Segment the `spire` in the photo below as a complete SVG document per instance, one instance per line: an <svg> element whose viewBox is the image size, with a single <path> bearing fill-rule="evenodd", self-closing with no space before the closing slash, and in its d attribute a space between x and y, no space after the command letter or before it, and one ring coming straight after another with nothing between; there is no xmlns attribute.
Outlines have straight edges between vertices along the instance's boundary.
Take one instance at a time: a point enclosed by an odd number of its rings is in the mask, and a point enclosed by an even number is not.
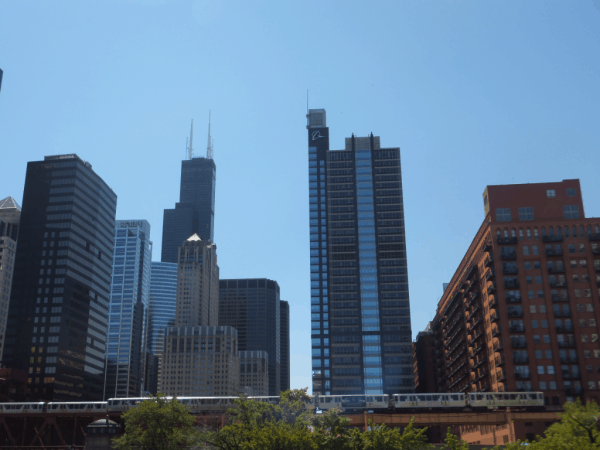
<svg viewBox="0 0 600 450"><path fill-rule="evenodd" d="M193 157L193 120L192 118L191 125L191 129L189 141L186 137L186 146L188 159L191 160Z"/></svg>
<svg viewBox="0 0 600 450"><path fill-rule="evenodd" d="M21 208L17 202L10 196L6 198L1 200L0 201L0 210L16 210L20 211L22 209Z"/></svg>
<svg viewBox="0 0 600 450"><path fill-rule="evenodd" d="M211 129L210 131L211 123L211 113L209 110L209 118L208 133L207 154L207 159L213 159L213 145L214 141L211 138Z"/></svg>

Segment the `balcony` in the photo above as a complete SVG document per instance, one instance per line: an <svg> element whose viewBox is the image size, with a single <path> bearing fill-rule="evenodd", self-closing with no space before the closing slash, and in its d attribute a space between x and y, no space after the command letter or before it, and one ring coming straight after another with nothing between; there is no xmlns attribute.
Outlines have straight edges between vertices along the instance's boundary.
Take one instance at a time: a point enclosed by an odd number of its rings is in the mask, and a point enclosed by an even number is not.
<svg viewBox="0 0 600 450"><path fill-rule="evenodd" d="M476 369L481 366L487 362L485 358L481 358L473 364L472 368L473 370Z"/></svg>
<svg viewBox="0 0 600 450"><path fill-rule="evenodd" d="M477 298L479 293L477 292L473 292L469 297L467 301L468 305L471 306Z"/></svg>
<svg viewBox="0 0 600 450"><path fill-rule="evenodd" d="M515 236L506 237L498 236L497 239L497 244L500 245L506 245L517 244L519 239Z"/></svg>
<svg viewBox="0 0 600 450"><path fill-rule="evenodd" d="M515 260L517 259L517 255L516 252L504 252L502 253L501 254L501 260L506 261L510 261Z"/></svg>
<svg viewBox="0 0 600 450"><path fill-rule="evenodd" d="M489 254L491 255L485 259L484 265L486 268L493 267L494 263L493 254Z"/></svg>
<svg viewBox="0 0 600 450"><path fill-rule="evenodd" d="M560 274L565 273L565 269L564 266L558 267L554 267L552 266L547 268L548 273L553 274Z"/></svg>
<svg viewBox="0 0 600 450"><path fill-rule="evenodd" d="M472 328L474 328L478 326L483 320L481 316L478 316L474 318L472 324Z"/></svg>
<svg viewBox="0 0 600 450"><path fill-rule="evenodd" d="M504 366L505 364L505 355L503 354L499 356L498 355L495 359L495 362L496 366Z"/></svg>
<svg viewBox="0 0 600 450"><path fill-rule="evenodd" d="M565 389L565 393L568 395L579 395L583 393L583 389L580 387L576 387L578 388L570 387L572 388L567 388Z"/></svg>
<svg viewBox="0 0 600 450"><path fill-rule="evenodd" d="M562 356L559 358L561 363L578 363L578 359L577 356L571 357L566 356Z"/></svg>
<svg viewBox="0 0 600 450"><path fill-rule="evenodd" d="M518 274L518 268L516 267L503 266L503 274Z"/></svg>
<svg viewBox="0 0 600 450"><path fill-rule="evenodd" d="M491 252L493 247L491 241L486 241L483 247L483 251L486 252Z"/></svg>
<svg viewBox="0 0 600 450"><path fill-rule="evenodd" d="M496 373L497 381L500 382L506 381L506 371L504 370L498 370Z"/></svg>
<svg viewBox="0 0 600 450"><path fill-rule="evenodd" d="M597 248L592 248L591 251L593 255L600 255L600 248L596 247Z"/></svg>
<svg viewBox="0 0 600 450"><path fill-rule="evenodd" d="M511 348L526 348L527 346L527 344L525 340L511 340Z"/></svg>
<svg viewBox="0 0 600 450"><path fill-rule="evenodd" d="M567 287L567 283L566 280L562 280L564 281L550 281L550 283L549 283L551 287L561 288L565 288Z"/></svg>
<svg viewBox="0 0 600 450"><path fill-rule="evenodd" d="M470 356L473 357L475 356L484 349L484 347L483 345L479 345L479 346L473 348L473 350Z"/></svg>
<svg viewBox="0 0 600 450"><path fill-rule="evenodd" d="M574 340L572 341L559 341L558 343L558 347L561 348L575 348L576 346L576 344Z"/></svg>
<svg viewBox="0 0 600 450"><path fill-rule="evenodd" d="M550 243L563 242L564 239L562 235L546 235L542 236L542 242L546 243Z"/></svg>
<svg viewBox="0 0 600 450"><path fill-rule="evenodd" d="M495 270L492 268L486 272L485 277L486 281L490 281L495 278Z"/></svg>
<svg viewBox="0 0 600 450"><path fill-rule="evenodd" d="M514 309L516 310L508 310L508 317L511 318L522 318L523 316L523 312L522 310L518 310Z"/></svg>
<svg viewBox="0 0 600 450"><path fill-rule="evenodd" d="M514 378L518 380L527 380L531 379L531 373L525 372L526 373L516 372L514 374Z"/></svg>
<svg viewBox="0 0 600 450"><path fill-rule="evenodd" d="M516 279L512 280L504 280L504 287L508 289L512 289L519 288L520 286L520 284L518 280Z"/></svg>
<svg viewBox="0 0 600 450"><path fill-rule="evenodd" d="M600 265L598 265L594 264L594 269L596 272L600 272Z"/></svg>
<svg viewBox="0 0 600 450"><path fill-rule="evenodd" d="M492 297L490 301L489 302L489 308L492 309L497 309L499 305L498 301L496 297Z"/></svg>
<svg viewBox="0 0 600 450"><path fill-rule="evenodd" d="M495 282L493 282L489 287L488 285L487 293L489 294L493 294L496 290L497 287Z"/></svg>
<svg viewBox="0 0 600 450"><path fill-rule="evenodd" d="M559 333L572 332L574 331L574 327L571 325L572 326L560 325L562 326L557 325L556 327L555 325L556 332Z"/></svg>
<svg viewBox="0 0 600 450"><path fill-rule="evenodd" d="M503 346L502 342L498 341L493 344L494 351L497 352L501 352L503 350Z"/></svg>
<svg viewBox="0 0 600 450"><path fill-rule="evenodd" d="M499 337L497 336L501 335L501 328L499 324L495 329L492 330L492 336L495 337Z"/></svg>
<svg viewBox="0 0 600 450"><path fill-rule="evenodd" d="M495 322L499 320L499 314L495 312L492 312L490 316L490 320L491 322Z"/></svg>
<svg viewBox="0 0 600 450"><path fill-rule="evenodd" d="M475 264L473 264L469 269L466 275L466 278L469 279L474 275L477 273L477 265Z"/></svg>
<svg viewBox="0 0 600 450"><path fill-rule="evenodd" d="M572 374L567 372L563 372L562 374L562 378L565 379L581 380L581 374Z"/></svg>
<svg viewBox="0 0 600 450"><path fill-rule="evenodd" d="M563 256L563 250L561 249L546 249L545 251L545 255L548 257L554 257Z"/></svg>
<svg viewBox="0 0 600 450"><path fill-rule="evenodd" d="M527 357L514 357L513 359L513 363L516 364L528 364L529 362L529 358Z"/></svg>
<svg viewBox="0 0 600 450"><path fill-rule="evenodd" d="M512 333L524 333L525 331L525 326L523 325L509 325L509 332Z"/></svg>
<svg viewBox="0 0 600 450"><path fill-rule="evenodd" d="M484 378L488 376L488 374L487 370L482 370L478 375L475 380L476 382L479 381Z"/></svg>
<svg viewBox="0 0 600 450"><path fill-rule="evenodd" d="M555 317L571 317L572 315L571 311L553 311Z"/></svg>
<svg viewBox="0 0 600 450"><path fill-rule="evenodd" d="M551 300L554 302L568 302L569 300L569 296L567 295L551 295Z"/></svg>
<svg viewBox="0 0 600 450"><path fill-rule="evenodd" d="M600 233L596 233L592 234L589 234L588 237L590 241L600 241Z"/></svg>
<svg viewBox="0 0 600 450"><path fill-rule="evenodd" d="M521 302L521 297L519 296L510 295L506 295L505 298L506 303L516 304L520 304Z"/></svg>

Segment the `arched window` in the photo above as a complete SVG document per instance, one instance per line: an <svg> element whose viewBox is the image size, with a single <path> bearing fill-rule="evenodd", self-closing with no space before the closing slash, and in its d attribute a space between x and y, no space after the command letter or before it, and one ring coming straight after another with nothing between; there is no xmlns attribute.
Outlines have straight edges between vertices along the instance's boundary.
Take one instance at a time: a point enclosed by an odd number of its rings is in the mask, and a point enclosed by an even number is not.
<svg viewBox="0 0 600 450"><path fill-rule="evenodd" d="M524 233L522 228L520 228L519 231L519 237L520 239L524 239Z"/></svg>
<svg viewBox="0 0 600 450"><path fill-rule="evenodd" d="M545 227L542 227L541 232L542 230L542 236L546 236L546 231Z"/></svg>
<svg viewBox="0 0 600 450"><path fill-rule="evenodd" d="M585 235L584 226L582 225L580 225L580 227L579 231L580 237L584 237Z"/></svg>
<svg viewBox="0 0 600 450"><path fill-rule="evenodd" d="M600 226L596 224L594 228L595 230L595 234L600 234Z"/></svg>
<svg viewBox="0 0 600 450"><path fill-rule="evenodd" d="M588 225L587 228L588 236L591 236L592 234L592 230L591 225Z"/></svg>
<svg viewBox="0 0 600 450"><path fill-rule="evenodd" d="M564 233L566 238L569 238L569 227L567 226L565 226Z"/></svg>
<svg viewBox="0 0 600 450"><path fill-rule="evenodd" d="M526 231L527 239L530 240L531 240L531 229L529 228L528 227Z"/></svg>
<svg viewBox="0 0 600 450"><path fill-rule="evenodd" d="M505 228L504 231L504 237L509 237L508 231L509 230Z"/></svg>
<svg viewBox="0 0 600 450"><path fill-rule="evenodd" d="M557 235L560 236L562 235L562 230L561 226L557 226Z"/></svg>
<svg viewBox="0 0 600 450"><path fill-rule="evenodd" d="M516 237L516 232L515 228L512 228L511 231L511 235L512 237Z"/></svg>
<svg viewBox="0 0 600 450"><path fill-rule="evenodd" d="M549 234L552 236L554 236L554 229L551 225L549 228Z"/></svg>
<svg viewBox="0 0 600 450"><path fill-rule="evenodd" d="M572 229L572 234L573 238L576 238L577 236L577 231L576 226L573 226Z"/></svg>
<svg viewBox="0 0 600 450"><path fill-rule="evenodd" d="M534 237L537 241L539 239L539 235L537 227L535 227L534 230Z"/></svg>
<svg viewBox="0 0 600 450"><path fill-rule="evenodd" d="M497 229L496 232L497 237L500 237L501 235L501 230L499 229Z"/></svg>

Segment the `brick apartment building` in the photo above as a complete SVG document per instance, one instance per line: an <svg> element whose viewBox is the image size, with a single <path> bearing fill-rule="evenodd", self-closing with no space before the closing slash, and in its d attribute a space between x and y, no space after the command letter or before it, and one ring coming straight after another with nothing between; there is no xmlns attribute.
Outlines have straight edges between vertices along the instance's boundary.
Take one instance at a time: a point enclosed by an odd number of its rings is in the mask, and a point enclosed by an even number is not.
<svg viewBox="0 0 600 450"><path fill-rule="evenodd" d="M433 338L427 343L428 333L422 334L415 344L416 377L420 384L429 385L426 374L418 370L432 354L434 384L436 392L513 391L543 391L547 407L558 409L566 401L577 397L598 402L600 386L600 347L598 323L600 319L600 218L585 218L579 179L552 183L488 186L483 195L485 218L442 297L430 327ZM515 438L529 438L542 433L544 427L527 424L514 424L514 431L479 427L461 429L462 438L473 443L502 443Z"/></svg>

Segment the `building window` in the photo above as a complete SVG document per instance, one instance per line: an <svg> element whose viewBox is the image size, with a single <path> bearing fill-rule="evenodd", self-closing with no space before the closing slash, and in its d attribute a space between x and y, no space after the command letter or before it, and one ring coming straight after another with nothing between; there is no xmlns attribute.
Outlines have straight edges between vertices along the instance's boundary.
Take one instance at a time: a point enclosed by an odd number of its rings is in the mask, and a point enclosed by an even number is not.
<svg viewBox="0 0 600 450"><path fill-rule="evenodd" d="M519 220L524 221L530 221L534 220L534 218L533 207L520 207L519 209L518 207L519 216Z"/></svg>
<svg viewBox="0 0 600 450"><path fill-rule="evenodd" d="M529 251L529 246L523 246L523 255L528 256L530 254Z"/></svg>
<svg viewBox="0 0 600 450"><path fill-rule="evenodd" d="M566 192L568 197L572 197L576 196L576 190L574 188L570 188L566 190Z"/></svg>
<svg viewBox="0 0 600 450"><path fill-rule="evenodd" d="M546 191L547 195L548 198L552 198L556 197L556 194L554 189L550 189Z"/></svg>
<svg viewBox="0 0 600 450"><path fill-rule="evenodd" d="M575 219L579 218L579 216L578 205L564 205L563 208L564 218L567 219Z"/></svg>
<svg viewBox="0 0 600 450"><path fill-rule="evenodd" d="M510 210L509 208L496 208L496 219L498 222L511 221L511 217Z"/></svg>

